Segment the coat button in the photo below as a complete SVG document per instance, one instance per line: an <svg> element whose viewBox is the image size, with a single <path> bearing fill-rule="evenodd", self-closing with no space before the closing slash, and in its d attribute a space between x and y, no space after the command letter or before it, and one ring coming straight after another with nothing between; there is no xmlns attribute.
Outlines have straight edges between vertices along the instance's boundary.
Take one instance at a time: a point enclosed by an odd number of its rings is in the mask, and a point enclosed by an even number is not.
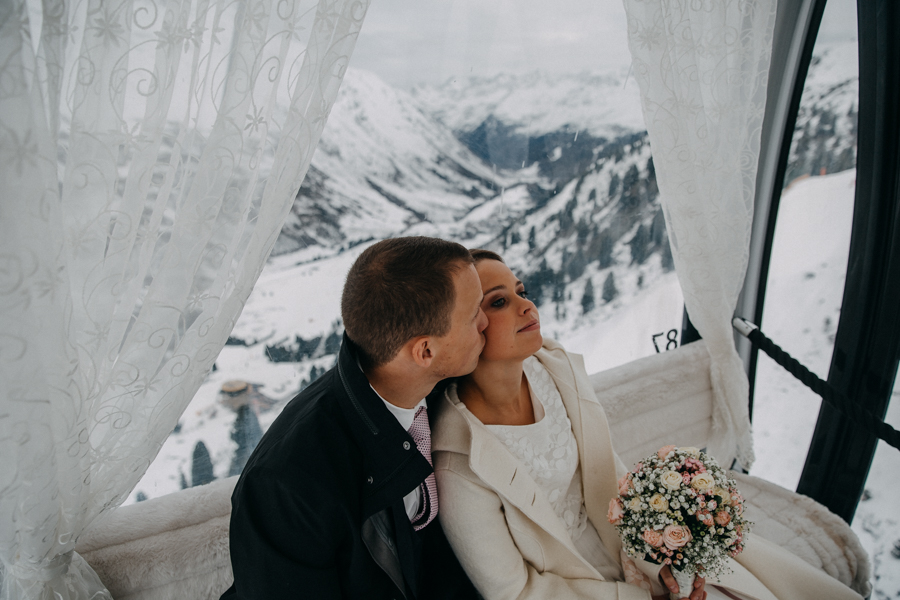
<svg viewBox="0 0 900 600"><path fill-rule="evenodd" d="M374 480L375 479L371 476L368 476L367 480L368 484L373 484Z"/></svg>
<svg viewBox="0 0 900 600"><path fill-rule="evenodd" d="M404 450L409 450L411 446L409 442L408 441L404 441L402 445Z"/></svg>

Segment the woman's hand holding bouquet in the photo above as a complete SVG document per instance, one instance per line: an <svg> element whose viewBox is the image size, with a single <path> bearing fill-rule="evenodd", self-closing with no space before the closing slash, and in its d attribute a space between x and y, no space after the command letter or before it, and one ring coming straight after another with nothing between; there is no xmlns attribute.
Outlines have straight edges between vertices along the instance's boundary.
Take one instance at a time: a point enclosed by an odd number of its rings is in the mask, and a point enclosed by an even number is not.
<svg viewBox="0 0 900 600"><path fill-rule="evenodd" d="M608 520L618 528L626 554L657 564L668 565L679 584L682 595L673 598L687 597L691 593L694 576L716 575L727 569L726 558L735 556L743 550L743 538L751 523L743 517L743 500L734 482L712 457L693 447L664 446L655 454L638 463L633 470L619 480L619 495L610 501Z"/></svg>

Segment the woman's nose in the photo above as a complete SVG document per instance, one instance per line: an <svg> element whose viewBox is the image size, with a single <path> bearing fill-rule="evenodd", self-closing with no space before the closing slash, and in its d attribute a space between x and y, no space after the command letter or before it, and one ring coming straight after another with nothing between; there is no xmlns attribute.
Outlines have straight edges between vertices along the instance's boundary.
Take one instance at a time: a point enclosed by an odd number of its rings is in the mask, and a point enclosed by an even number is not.
<svg viewBox="0 0 900 600"><path fill-rule="evenodd" d="M526 298L521 298L520 301L519 310L520 314L526 314L532 310L536 310L534 303Z"/></svg>

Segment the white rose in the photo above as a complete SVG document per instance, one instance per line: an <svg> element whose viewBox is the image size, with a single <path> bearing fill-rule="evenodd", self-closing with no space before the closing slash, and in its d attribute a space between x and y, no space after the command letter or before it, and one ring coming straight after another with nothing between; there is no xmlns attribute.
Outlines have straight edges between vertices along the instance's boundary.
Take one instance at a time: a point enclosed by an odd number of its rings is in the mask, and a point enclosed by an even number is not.
<svg viewBox="0 0 900 600"><path fill-rule="evenodd" d="M691 487L701 493L711 490L715 484L714 477L708 473L698 473L693 476L691 483Z"/></svg>
<svg viewBox="0 0 900 600"><path fill-rule="evenodd" d="M668 502L665 497L661 494L658 493L650 498L649 503L650 507L654 510L658 512L665 512L668 508Z"/></svg>
<svg viewBox="0 0 900 600"><path fill-rule="evenodd" d="M731 493L727 490L721 487L714 487L713 493L721 499L721 504L726 505L730 504L731 500Z"/></svg>
<svg viewBox="0 0 900 600"><path fill-rule="evenodd" d="M693 447L681 447L680 450L686 453L695 458L699 458L700 452L699 448Z"/></svg>
<svg viewBox="0 0 900 600"><path fill-rule="evenodd" d="M673 491L679 489L683 483L682 475L676 471L670 470L662 474L660 478L661 483L668 489Z"/></svg>
<svg viewBox="0 0 900 600"><path fill-rule="evenodd" d="M634 512L640 511L641 507L641 500L639 497L635 496L627 502L627 508Z"/></svg>

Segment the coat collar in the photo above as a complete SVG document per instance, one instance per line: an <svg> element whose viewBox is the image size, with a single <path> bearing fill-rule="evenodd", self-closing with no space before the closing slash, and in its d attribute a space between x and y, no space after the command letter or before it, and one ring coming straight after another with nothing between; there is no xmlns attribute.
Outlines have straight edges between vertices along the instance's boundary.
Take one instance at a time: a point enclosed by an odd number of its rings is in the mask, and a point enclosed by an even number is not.
<svg viewBox="0 0 900 600"><path fill-rule="evenodd" d="M581 364L573 368L571 356L553 340L545 340L544 346L535 356L546 368L556 384L570 419L578 447L586 509L604 544L612 556L618 557L621 543L614 527L606 520L606 511L610 499L617 494L616 463L610 440L606 418ZM454 403L445 393L433 430L433 451L449 451L469 456L469 465L474 473L538 525L579 556L564 525L537 484L503 443L494 435L461 403Z"/></svg>
<svg viewBox="0 0 900 600"><path fill-rule="evenodd" d="M364 510L366 518L392 504L416 488L433 470L426 459L417 451L415 443L409 433L405 431L371 387L357 360L358 349L345 332L336 367L336 396L342 412L350 428L351 436L362 450L364 483L362 482Z"/></svg>

